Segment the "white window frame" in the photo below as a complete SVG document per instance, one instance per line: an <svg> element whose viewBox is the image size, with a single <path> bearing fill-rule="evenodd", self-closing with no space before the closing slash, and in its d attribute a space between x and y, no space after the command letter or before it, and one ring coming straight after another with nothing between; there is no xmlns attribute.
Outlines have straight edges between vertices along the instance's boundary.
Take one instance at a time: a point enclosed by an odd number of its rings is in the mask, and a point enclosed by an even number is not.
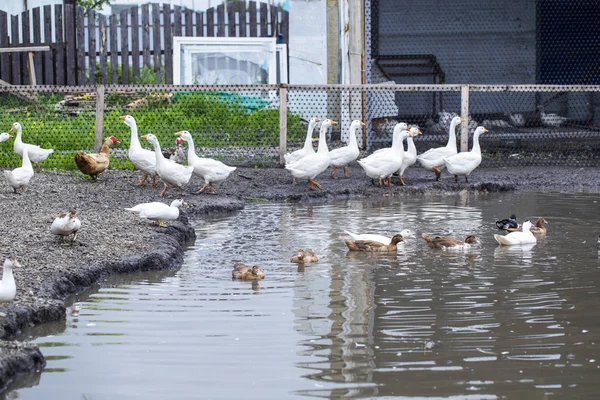
<svg viewBox="0 0 600 400"><path fill-rule="evenodd" d="M274 55L268 60L269 80L268 84L276 84L277 76L277 70L279 67L281 83L287 83L288 68L287 61L287 46L284 44L276 44L276 38L249 38L227 37L191 37L175 36L173 39L173 83L176 85L182 85L181 68L182 62L189 66L191 62L191 53L200 53L206 51L207 46L214 46L214 50L210 50L211 52L218 51L219 46L236 44L240 46L240 50L247 51L254 45L262 48L266 45ZM191 67L185 73L184 81L190 82L193 78L191 75ZM280 55L278 65L276 54ZM182 45L185 49L182 58Z"/></svg>

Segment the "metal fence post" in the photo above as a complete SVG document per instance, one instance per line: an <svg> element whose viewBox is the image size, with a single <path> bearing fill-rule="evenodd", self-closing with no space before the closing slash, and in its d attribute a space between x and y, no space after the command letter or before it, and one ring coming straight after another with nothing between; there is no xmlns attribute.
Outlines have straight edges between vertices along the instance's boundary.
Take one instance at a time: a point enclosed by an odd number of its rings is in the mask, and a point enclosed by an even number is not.
<svg viewBox="0 0 600 400"><path fill-rule="evenodd" d="M461 125L460 147L460 151L464 152L468 151L469 129L469 84L464 84L461 88L461 117L465 120Z"/></svg>
<svg viewBox="0 0 600 400"><path fill-rule="evenodd" d="M286 152L287 148L287 91L288 87L287 84L280 84L279 90L280 110L280 118L279 116L280 124L279 153L279 161L280 167L285 167L285 161L284 156Z"/></svg>
<svg viewBox="0 0 600 400"><path fill-rule="evenodd" d="M96 89L96 112L95 129L95 133L94 148L95 152L99 152L101 148L102 144L103 126L103 115L105 107L105 85L98 85Z"/></svg>

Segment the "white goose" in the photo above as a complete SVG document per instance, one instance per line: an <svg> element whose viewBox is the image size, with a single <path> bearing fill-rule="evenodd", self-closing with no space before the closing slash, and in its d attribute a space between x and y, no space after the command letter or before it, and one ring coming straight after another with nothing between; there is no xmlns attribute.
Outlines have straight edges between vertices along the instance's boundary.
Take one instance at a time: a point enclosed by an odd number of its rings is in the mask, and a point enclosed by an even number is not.
<svg viewBox="0 0 600 400"><path fill-rule="evenodd" d="M72 209L67 213L63 213L55 217L55 218L50 228L50 232L61 237L61 240L64 240L64 237L73 234L72 242L76 241L78 231L81 227L81 223L80 219L76 215L76 209Z"/></svg>
<svg viewBox="0 0 600 400"><path fill-rule="evenodd" d="M10 134L5 132L0 134L0 143L7 141L8 139L14 137Z"/></svg>
<svg viewBox="0 0 600 400"><path fill-rule="evenodd" d="M47 159L54 151L54 149L44 149L39 146L31 144L24 143L22 140L22 126L18 122L14 122L10 130L11 131L17 131L16 137L14 143L14 150L17 155L21 158L23 158L23 153L25 148L29 149L28 150L29 160L35 165L36 171L40 171L39 163Z"/></svg>
<svg viewBox="0 0 600 400"><path fill-rule="evenodd" d="M416 127L411 127L409 135L407 141L408 146L406 151L404 152L402 165L398 172L401 185L406 185L403 179L403 175L406 169L411 166L414 165L417 159L417 151L416 147L414 143L414 137L423 133Z"/></svg>
<svg viewBox="0 0 600 400"><path fill-rule="evenodd" d="M522 232L512 232L508 234L503 236L498 234L494 234L495 240L501 245L514 245L529 244L533 244L537 243L537 239L530 230L532 225L530 221L527 221L522 224Z"/></svg>
<svg viewBox="0 0 600 400"><path fill-rule="evenodd" d="M449 172L455 176L455 181L458 182L458 176L465 176L465 182L468 182L468 176L476 167L480 165L482 158L479 142L479 136L483 133L489 132L484 126L479 126L475 131L473 137L473 145L471 151L458 153L450 157L444 158L444 163Z"/></svg>
<svg viewBox="0 0 600 400"><path fill-rule="evenodd" d="M177 199L172 201L170 205L165 204L160 202L142 203L130 208L125 208L125 210L133 212L137 214L141 217L157 221L158 226L164 227L168 226L163 222L176 220L179 216L179 207L185 204L183 200Z"/></svg>
<svg viewBox="0 0 600 400"><path fill-rule="evenodd" d="M143 185L148 177L148 176L152 176L152 186L156 185L156 179L157 175L156 168L156 158L154 152L150 150L142 148L139 140L137 124L134 118L130 115L125 115L120 117L131 130L130 144L128 156L135 168L143 172L144 176L138 183L138 185Z"/></svg>
<svg viewBox="0 0 600 400"><path fill-rule="evenodd" d="M202 193L210 185L212 194L216 194L216 190L212 184L224 181L236 168L227 165L220 161L209 158L204 158L196 156L193 139L191 133L187 131L181 131L174 134L188 143L188 165L192 166L194 174L203 178L205 183L198 193Z"/></svg>
<svg viewBox="0 0 600 400"><path fill-rule="evenodd" d="M13 268L22 266L13 255L5 260L3 267L3 271L2 280L0 280L0 303L4 303L11 302L15 298L16 294L16 286L13 274ZM5 313L0 313L0 316L5 316Z"/></svg>
<svg viewBox="0 0 600 400"><path fill-rule="evenodd" d="M405 123L399 123L394 127L392 147L378 151L366 158L358 160L359 165L363 168L366 174L373 180L378 179L380 187L384 180L389 187L390 183L389 179L394 172L401 168L403 160L403 140L407 138L409 133Z"/></svg>
<svg viewBox="0 0 600 400"><path fill-rule="evenodd" d="M346 230L343 232L348 235L354 240L367 240L379 242L383 244L387 244L391 243L392 237L376 234L357 234ZM415 238L415 234L409 229L405 229L400 232L404 239L411 238ZM401 244L405 244L402 241Z"/></svg>
<svg viewBox="0 0 600 400"><path fill-rule="evenodd" d="M347 146L332 150L329 152L330 160L330 164L332 167L331 175L333 179L336 179L335 174L335 170L340 167L343 168L344 176L348 177L347 169L347 165L356 160L360 153L356 138L357 130L366 124L361 121L355 119L351 124L349 130L349 142Z"/></svg>
<svg viewBox="0 0 600 400"><path fill-rule="evenodd" d="M310 190L314 190L314 186L315 186L322 190L322 186L313 179L319 174L323 172L329 167L330 159L326 141L326 134L330 126L337 124L337 122L326 118L322 123L320 130L318 149L316 153L304 157L294 163L285 166L286 169L290 170L293 176L300 179L308 179L309 187Z"/></svg>
<svg viewBox="0 0 600 400"><path fill-rule="evenodd" d="M313 147L312 140L312 136L314 129L317 124L319 120L316 116L310 119L308 126L304 147L291 153L284 154L285 164L291 164L308 155L315 153Z"/></svg>
<svg viewBox="0 0 600 400"><path fill-rule="evenodd" d="M4 171L4 174L8 182L13 189L15 193L19 193L17 189L21 188L21 193L25 192L26 188L34 174L33 168L29 158L29 148L25 147L23 150L22 162L22 166L15 169L11 171L7 170Z"/></svg>
<svg viewBox="0 0 600 400"><path fill-rule="evenodd" d="M417 157L417 159L423 168L433 170L436 175L436 181L440 179L441 171L445 166L443 159L457 154L456 135L456 128L461 122L465 122L463 118L456 116L451 120L449 131L449 137L447 145L444 147L432 148Z"/></svg>
<svg viewBox="0 0 600 400"><path fill-rule="evenodd" d="M188 183L190 179L194 169L192 166L184 166L168 160L163 156L158 140L154 134L148 134L141 137L153 145L156 162L156 172L165 185L159 196L162 197L170 186L171 187L179 188L180 196L182 193L182 186Z"/></svg>

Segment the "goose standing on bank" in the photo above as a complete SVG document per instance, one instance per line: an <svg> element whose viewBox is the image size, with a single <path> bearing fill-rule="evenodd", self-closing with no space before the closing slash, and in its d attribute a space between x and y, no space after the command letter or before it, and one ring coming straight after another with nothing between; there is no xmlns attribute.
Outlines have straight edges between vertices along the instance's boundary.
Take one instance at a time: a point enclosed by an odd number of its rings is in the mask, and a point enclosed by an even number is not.
<svg viewBox="0 0 600 400"><path fill-rule="evenodd" d="M417 151L416 147L414 143L414 138L418 135L423 134L417 127L411 127L409 135L407 141L408 146L406 151L404 151L402 165L398 172L401 185L406 185L403 179L403 175L406 169L411 166L414 165L417 159Z"/></svg>
<svg viewBox="0 0 600 400"><path fill-rule="evenodd" d="M158 140L155 135L151 134L141 136L141 137L153 145L156 162L156 172L164 184L164 188L158 196L163 197L166 191L170 187L179 188L180 196L182 193L182 187L189 182L190 179L193 172L193 166L184 166L168 160L164 158Z"/></svg>
<svg viewBox="0 0 600 400"><path fill-rule="evenodd" d="M202 193L209 185L211 188L211 193L216 195L216 190L213 185L213 183L221 182L228 178L229 176L236 168L227 165L220 161L208 158L200 157L196 155L193 139L191 133L187 131L181 131L174 134L188 143L188 163L193 169L194 174L204 179L204 184L198 193Z"/></svg>
<svg viewBox="0 0 600 400"><path fill-rule="evenodd" d="M128 156L133 165L144 174L143 178L138 182L138 185L143 185L148 177L152 176L152 186L156 185L157 172L156 169L156 158L154 152L150 150L142 148L139 140L136 120L130 115L125 115L120 117L131 130L130 145L128 153Z"/></svg>
<svg viewBox="0 0 600 400"><path fill-rule="evenodd" d="M451 121L449 129L449 136L447 144L445 147L432 148L417 157L417 159L423 168L434 171L436 175L436 181L440 180L441 170L445 167L444 158L450 157L457 154L456 133L456 128L460 123L465 122L463 118L456 116Z"/></svg>
<svg viewBox="0 0 600 400"><path fill-rule="evenodd" d="M385 180L386 185L390 186L390 178L393 173L401 168L403 160L403 141L408 137L409 132L405 123L398 123L394 128L392 147L379 150L369 156L358 161L359 165L363 168L365 172L372 180L378 179L380 187Z"/></svg>
<svg viewBox="0 0 600 400"><path fill-rule="evenodd" d="M163 221L171 221L176 220L179 216L179 207L185 204L180 198L172 201L170 205L165 204L160 202L142 203L130 208L125 208L125 210L138 214L140 217L156 221L160 227L168 227Z"/></svg>
<svg viewBox="0 0 600 400"><path fill-rule="evenodd" d="M465 182L468 183L468 176L476 167L480 165L482 158L479 142L479 136L483 133L489 132L484 126L479 126L475 131L473 137L473 145L471 151L467 152L462 152L443 159L445 165L449 172L455 176L455 181L458 182L458 176L465 176Z"/></svg>
<svg viewBox="0 0 600 400"><path fill-rule="evenodd" d="M351 124L349 130L349 141L347 146L332 150L329 152L330 158L330 164L332 167L331 175L333 179L336 179L335 172L337 168L343 168L344 176L348 178L347 165L356 160L360 153L357 142L356 137L357 130L362 126L366 126L363 122L355 119Z"/></svg>
<svg viewBox="0 0 600 400"><path fill-rule="evenodd" d="M315 153L313 148L312 139L313 131L319 120L317 117L314 117L309 120L305 142L303 148L290 153L285 153L284 157L286 165L291 164L306 156L310 155Z"/></svg>
<svg viewBox="0 0 600 400"><path fill-rule="evenodd" d="M27 147L23 149L22 166L15 169L11 171L7 170L3 171L8 182L13 189L15 193L20 194L17 189L21 188L21 193L25 192L27 186L34 174L34 171L28 155L29 151Z"/></svg>
<svg viewBox="0 0 600 400"><path fill-rule="evenodd" d="M25 148L28 148L28 153L29 159L31 163L35 164L35 169L38 173L40 170L39 163L47 159L54 151L54 149L44 149L39 146L31 144L24 143L22 140L22 126L18 122L14 122L10 130L11 132L16 130L16 137L14 143L14 150L17 155L21 158L23 158L23 153Z"/></svg>
<svg viewBox="0 0 600 400"><path fill-rule="evenodd" d="M2 278L0 281L0 303L6 303L10 302L15 299L16 293L16 284L14 279L13 270L14 267L21 267L20 263L17 260L14 256L9 256L5 261L3 267L3 273ZM0 313L1 318L7 315L4 313Z"/></svg>
<svg viewBox="0 0 600 400"><path fill-rule="evenodd" d="M314 190L315 186L322 190L322 186L318 183L314 181L315 177L329 168L330 158L326 140L326 135L329 127L338 123L330 119L326 119L322 122L320 130L318 149L316 153L306 156L291 164L285 166L286 169L290 170L294 177L300 179L308 179L309 187L310 190Z"/></svg>

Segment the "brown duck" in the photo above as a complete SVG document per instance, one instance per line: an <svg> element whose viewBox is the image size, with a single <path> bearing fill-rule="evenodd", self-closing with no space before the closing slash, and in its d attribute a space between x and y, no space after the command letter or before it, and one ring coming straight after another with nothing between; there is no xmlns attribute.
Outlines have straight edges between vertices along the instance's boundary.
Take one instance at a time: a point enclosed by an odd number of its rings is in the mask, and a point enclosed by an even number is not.
<svg viewBox="0 0 600 400"><path fill-rule="evenodd" d="M296 253L296 254L291 257L291 262L296 263L301 263L303 264L317 262L318 258L316 254L310 249L299 249Z"/></svg>
<svg viewBox="0 0 600 400"><path fill-rule="evenodd" d="M404 241L402 234L397 234L392 237L391 242L387 245L377 241L367 240L355 240L343 239L350 251L356 251L379 252L391 252L397 250L397 244Z"/></svg>
<svg viewBox="0 0 600 400"><path fill-rule="evenodd" d="M439 249L452 248L467 248L474 244L479 243L474 235L468 235L464 241L461 241L454 238L442 236L438 236L432 237L424 233L421 236L426 242L430 247Z"/></svg>
<svg viewBox="0 0 600 400"><path fill-rule="evenodd" d="M251 280L259 280L264 279L265 276L263 271L256 265L252 266L248 266L242 263L235 263L233 268L232 275L232 279Z"/></svg>

